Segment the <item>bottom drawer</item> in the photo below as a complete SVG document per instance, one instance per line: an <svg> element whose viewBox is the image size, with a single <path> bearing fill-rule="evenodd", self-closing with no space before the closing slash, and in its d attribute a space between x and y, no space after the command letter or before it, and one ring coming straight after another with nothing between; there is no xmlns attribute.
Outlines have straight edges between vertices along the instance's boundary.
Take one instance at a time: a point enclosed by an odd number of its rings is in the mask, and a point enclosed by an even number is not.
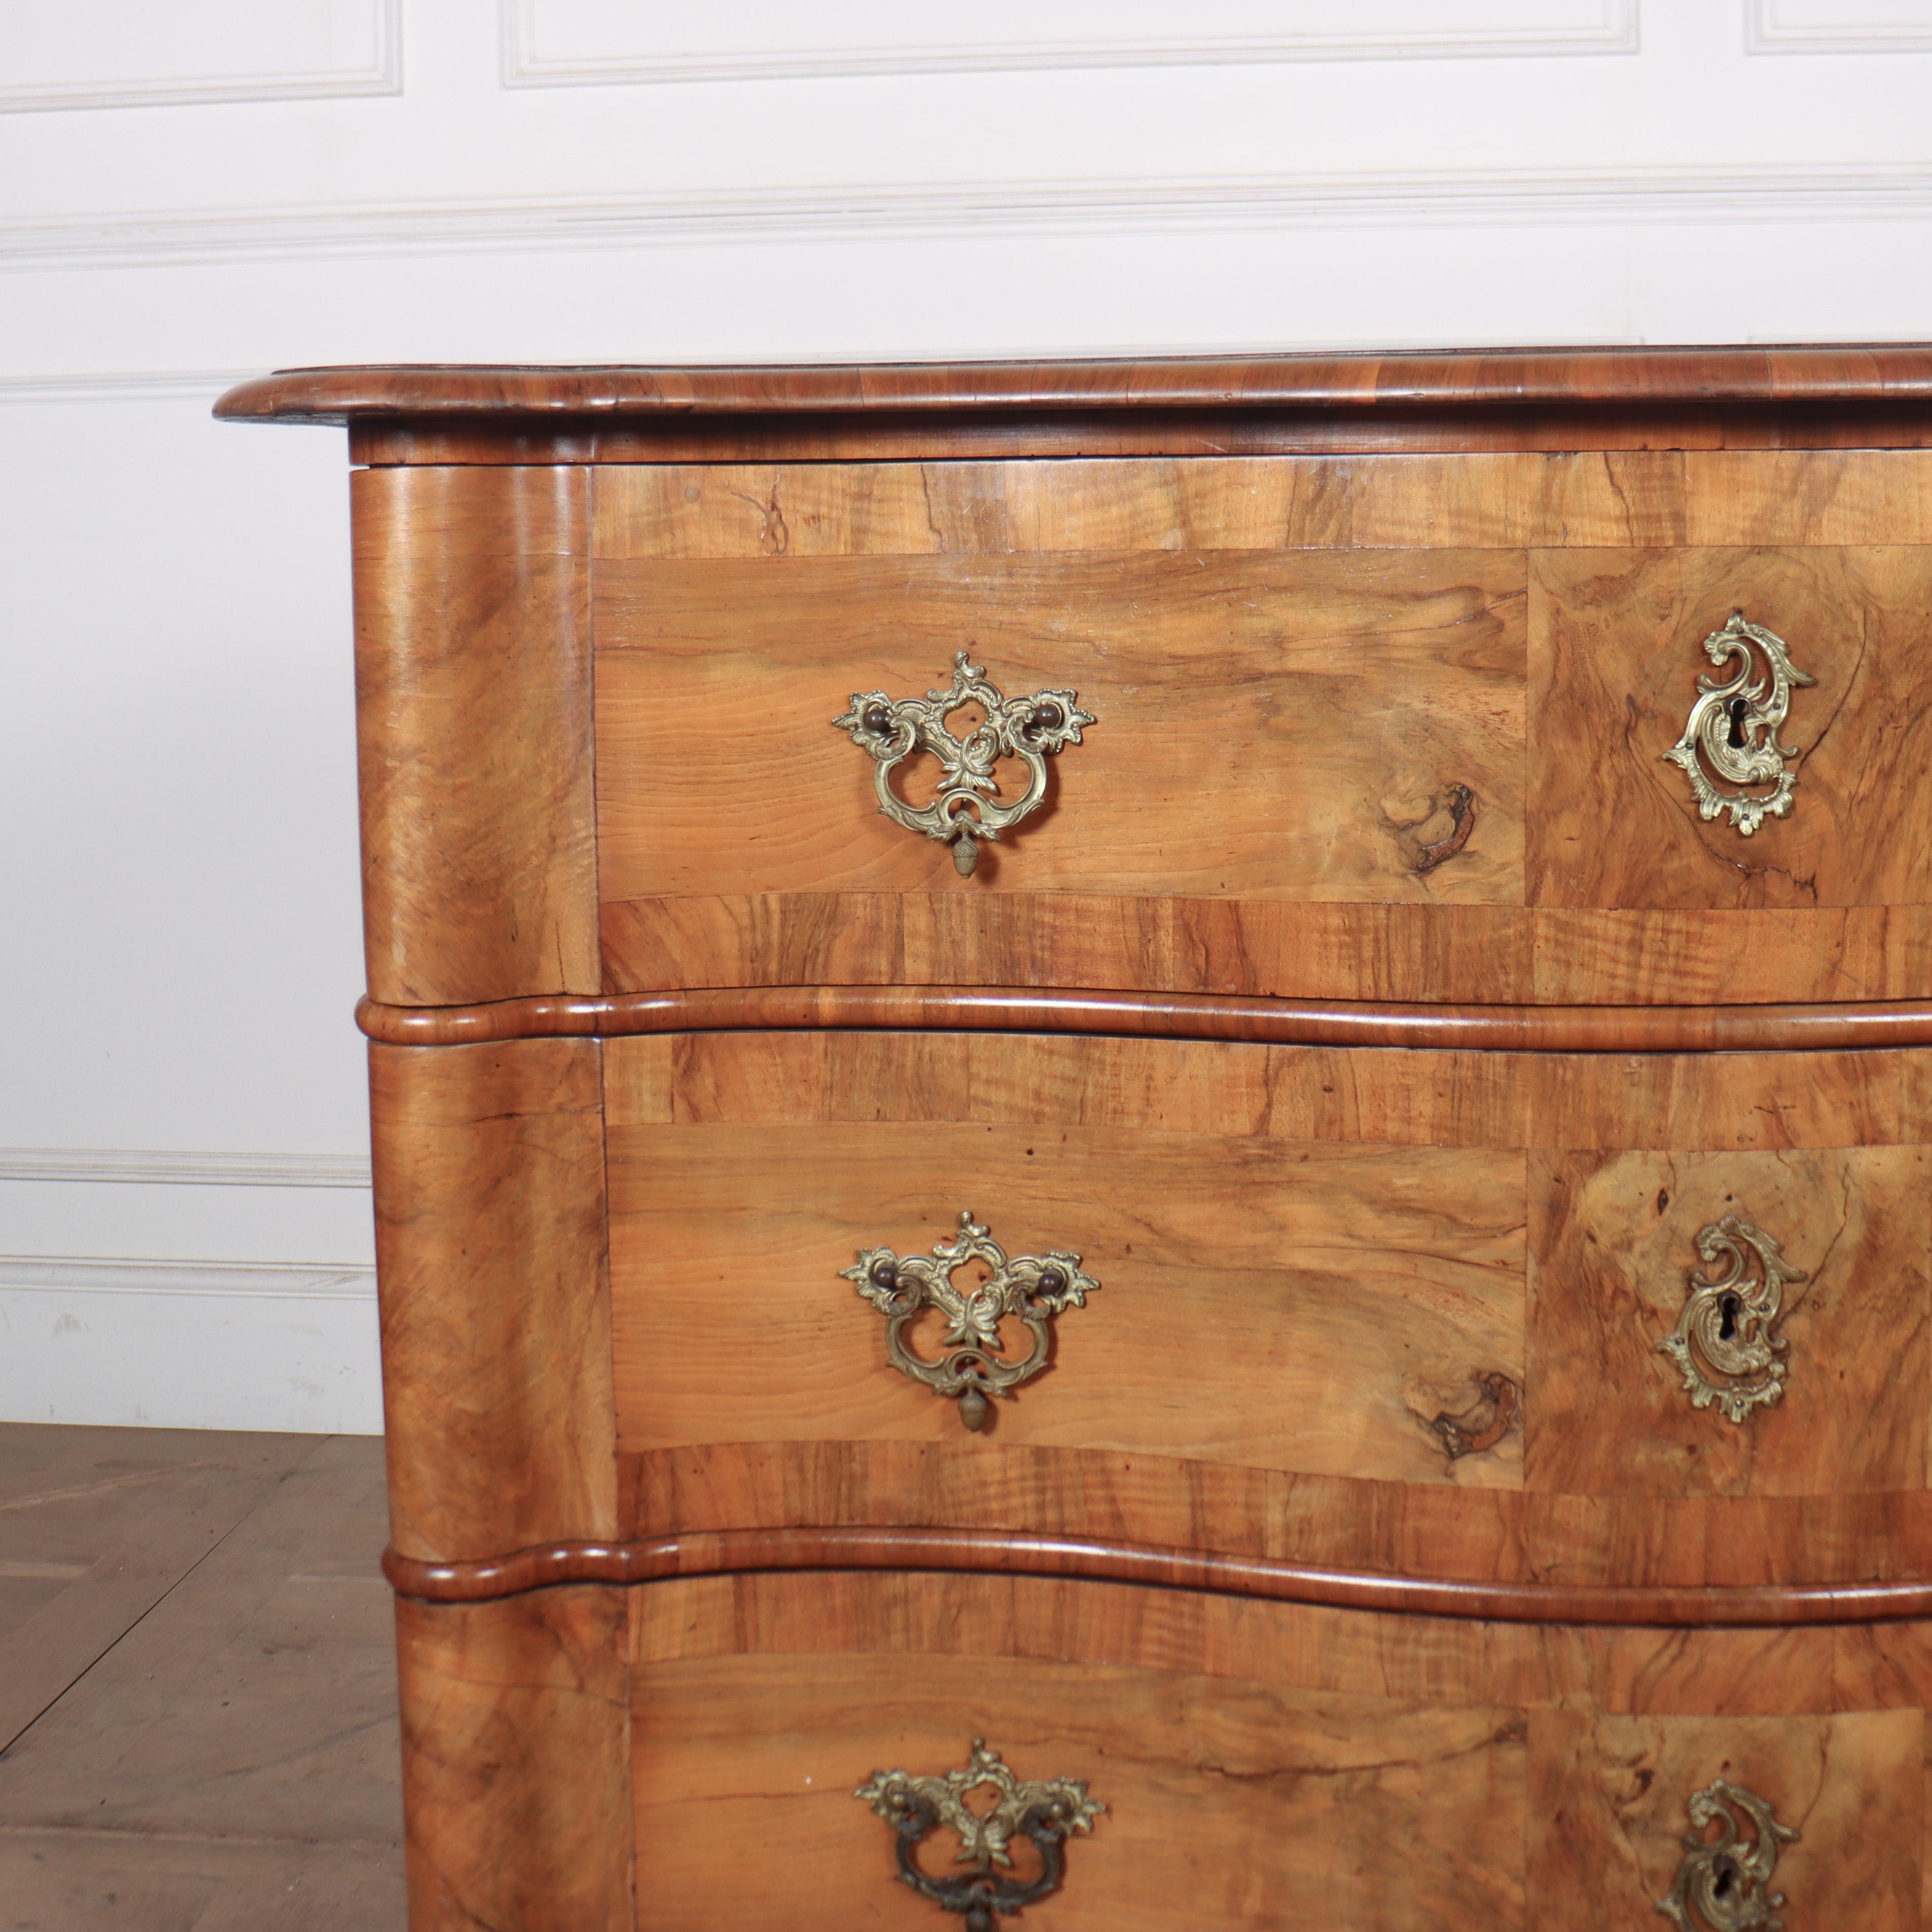
<svg viewBox="0 0 1932 1932"><path fill-rule="evenodd" d="M1078 1781L1106 1810L1045 1852L1016 1825L1006 1882L1024 1889L1060 1858L1064 1882L1024 1908L1042 1932L1160 1932L1232 1927L1652 1928L1674 1892L1694 1932L1730 1932L1781 1915L1791 1932L1858 1924L1862 1932L1924 1926L1925 1701L1932 1683L1932 1625L1874 1624L1718 1631L1562 1628L1382 1615L1099 1582L970 1575L800 1573L556 1588L476 1606L399 1602L413 1928L422 1932L486 1924L502 1932L846 1932L857 1926L938 1932L963 1921L899 1878L897 1834L861 1790L896 1770L920 1780L964 1770L980 1738L1021 1781ZM974 1873L941 1824L910 1853L935 1886ZM1759 1847L1754 1801L1793 1837ZM1002 1797L991 1783L963 1795L976 1816Z"/></svg>

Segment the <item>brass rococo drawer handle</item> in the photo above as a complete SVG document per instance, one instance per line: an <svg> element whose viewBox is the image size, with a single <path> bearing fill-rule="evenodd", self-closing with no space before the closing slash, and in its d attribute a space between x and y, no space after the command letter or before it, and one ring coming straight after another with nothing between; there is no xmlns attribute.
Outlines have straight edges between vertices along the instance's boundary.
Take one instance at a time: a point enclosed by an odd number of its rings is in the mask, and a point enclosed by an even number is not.
<svg viewBox="0 0 1932 1932"><path fill-rule="evenodd" d="M1774 1914L1786 1903L1784 1894L1768 1889L1781 1844L1797 1840L1799 1833L1777 1821L1771 1804L1748 1790L1720 1778L1691 1796L1687 1804L1693 1832L1684 1839L1684 1851L1672 1890L1654 1907L1685 1932L1782 1932L1783 1921ZM1753 1834L1747 1840L1740 1830L1740 1814ZM1719 1828L1714 1840L1706 1835L1714 1822Z"/></svg>
<svg viewBox="0 0 1932 1932"><path fill-rule="evenodd" d="M1661 755L1683 770L1689 778L1701 819L1708 821L1725 812L1741 835L1751 836L1767 815L1783 818L1789 813L1798 776L1786 762L1798 754L1779 746L1777 734L1786 720L1792 686L1811 686L1816 680L1793 665L1785 642L1768 630L1747 621L1740 610L1704 640L1705 654L1718 666L1736 658L1738 667L1732 677L1722 682L1700 674L1696 680L1698 692L1678 742ZM1773 790L1764 794L1723 791L1704 771L1700 754L1721 779L1736 785L1769 784ZM1752 647L1762 653L1766 669L1760 681Z"/></svg>
<svg viewBox="0 0 1932 1932"><path fill-rule="evenodd" d="M1064 1871L1064 1841L1072 1832L1088 1832L1107 1807L1090 1797L1083 1780L1022 1780L982 1740L975 1739L968 1767L934 1776L914 1777L902 1770L878 1772L854 1793L891 1826L896 1834L899 1879L946 1911L964 1915L967 1932L993 1932L995 1916L1010 1917L1059 1888ZM942 1826L956 1833L962 1848L953 1864L970 1868L935 1879L922 1868L916 1855L922 1839ZM1016 1835L1028 1839L1037 1850L1042 1868L1033 1879L1022 1880L1013 1874L1010 1844ZM968 1795L988 1790L994 1794L992 1804L969 1805Z"/></svg>
<svg viewBox="0 0 1932 1932"><path fill-rule="evenodd" d="M955 654L953 681L947 690L929 690L924 698L891 699L882 691L852 694L848 712L832 722L875 760L874 784L880 811L902 826L952 844L955 867L962 877L974 872L980 841L996 841L1043 802L1047 788L1046 757L1081 740L1082 728L1097 721L1079 706L1072 689L1043 689L1029 697L1008 699L962 651ZM892 776L902 761L920 750L931 754L940 764L938 792L930 804L915 808L899 795ZM1017 799L1000 802L992 768L1003 757L1018 759L1028 773L1026 789ZM985 720L962 741L946 728L946 716L969 704L981 707Z"/></svg>
<svg viewBox="0 0 1932 1932"><path fill-rule="evenodd" d="M1657 1345L1678 1365L1694 1408L1702 1410L1716 1404L1732 1423L1742 1423L1755 1406L1774 1405L1780 1400L1786 1376L1787 1340L1772 1332L1781 1315L1784 1288L1808 1281L1808 1274L1786 1263L1777 1239L1736 1215L1727 1215L1699 1230L1696 1252L1708 1268L1726 1262L1724 1273L1714 1277L1689 1274L1686 1300L1674 1330Z"/></svg>
<svg viewBox="0 0 1932 1932"><path fill-rule="evenodd" d="M1069 1306L1081 1306L1100 1283L1082 1270L1079 1255L1064 1251L1010 1258L966 1210L953 1239L935 1244L931 1256L899 1256L888 1246L860 1251L856 1264L840 1274L887 1318L887 1353L892 1364L943 1396L958 1398L961 1419L969 1430L979 1430L986 1420L989 1397L1005 1396L1046 1365L1051 1349L1049 1321ZM906 1346L904 1330L928 1307L940 1311L949 1324L939 1345L945 1352L934 1360L915 1355ZM1000 1354L999 1323L1004 1318L1016 1318L1029 1330L1033 1342L1028 1356L1016 1360ZM974 1262L988 1270L988 1278L963 1292L952 1284L956 1271Z"/></svg>

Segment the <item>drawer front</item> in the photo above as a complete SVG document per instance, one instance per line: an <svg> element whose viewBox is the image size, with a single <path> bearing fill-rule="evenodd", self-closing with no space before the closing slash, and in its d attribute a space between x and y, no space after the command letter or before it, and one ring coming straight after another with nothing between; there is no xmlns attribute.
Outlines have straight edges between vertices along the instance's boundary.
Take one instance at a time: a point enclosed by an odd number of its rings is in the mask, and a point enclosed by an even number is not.
<svg viewBox="0 0 1932 1932"><path fill-rule="evenodd" d="M609 1042L604 1048L614 1385L626 1534L850 1523L1023 1530L1429 1574L1629 1585L1824 1582L1926 1574L1930 1057L1916 1052L1698 1057L1468 1054L1084 1040L826 1034L703 1036ZM946 1304L986 1279L1006 1297L979 1355ZM1082 1292L1042 1313L1036 1288L1048 1267Z"/></svg>
<svg viewBox="0 0 1932 1932"><path fill-rule="evenodd" d="M970 1809L1006 1802L1002 1773L1079 1809L1088 1828L1028 1834L1012 1791L1011 1886L1059 1870L1021 1922L1064 1932L1154 1932L1296 1924L1318 1896L1323 1924L1396 1928L1642 1932L1694 1864L1693 1801L1721 1801L1740 1829L1736 1862L1748 1868L1757 1816L1775 1847L1766 1871L1735 1871L1731 1894L1783 1894L1785 1923L1906 1932L1924 1918L1928 1632L1914 1624L1732 1632L1592 1630L1404 1617L1038 1578L771 1574L548 1592L469 1608L404 1602L400 1607L412 1889L422 1932L484 1922L554 1932L626 1925L634 1858L636 1925L657 1932L938 1928L962 1922L901 1879L898 1839L873 1801L914 1785L932 1812L910 1819L908 1857L932 1882L964 1876L934 1784L986 1748Z"/></svg>
<svg viewBox="0 0 1932 1932"><path fill-rule="evenodd" d="M1834 458L1859 509L1804 524L1756 505L1790 463L1772 452L1714 469L1682 457L1616 476L1600 458L1323 459L823 466L812 472L606 468L592 478L599 898L606 982L610 988L806 983L1024 984L1401 1000L1698 1004L1923 996L1932 941L1932 725L1916 628L1932 588L1932 550L1892 540L1922 536L1910 500L1857 489L1871 455ZM1097 722L1038 760L1042 801L959 871L961 844L915 818L939 798L936 742L890 768L882 809L878 754L914 744L899 704L946 689L962 652L1006 699L1077 705ZM1732 720L1744 747L1796 781L1732 784L1698 745L1672 763L1706 683L1758 691L1771 662L1758 644L1714 667L1706 644L1738 611L1780 641L1801 682ZM1020 800L1030 770L1010 754L993 768L1001 801ZM1783 816L1733 809L1732 796L1781 803ZM958 739L994 700L950 713Z"/></svg>

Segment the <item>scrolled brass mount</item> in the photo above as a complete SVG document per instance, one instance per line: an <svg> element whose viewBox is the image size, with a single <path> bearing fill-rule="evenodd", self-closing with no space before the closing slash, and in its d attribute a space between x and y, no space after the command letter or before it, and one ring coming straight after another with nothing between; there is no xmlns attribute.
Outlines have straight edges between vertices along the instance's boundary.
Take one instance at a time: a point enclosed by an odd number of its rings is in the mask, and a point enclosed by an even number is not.
<svg viewBox="0 0 1932 1932"><path fill-rule="evenodd" d="M1689 1798L1687 1808L1693 1832L1684 1839L1684 1852L1672 1889L1654 1907L1684 1932L1783 1932L1783 1922L1774 1913L1786 1903L1784 1894L1768 1889L1781 1845L1798 1839L1798 1832L1778 1822L1771 1804L1748 1790L1720 1778ZM1741 1820L1750 1827L1748 1839L1741 1832ZM1713 1823L1719 1828L1715 1839L1706 1836Z"/></svg>
<svg viewBox="0 0 1932 1932"><path fill-rule="evenodd" d="M1672 1332L1657 1345L1676 1362L1695 1409L1717 1406L1733 1424L1742 1423L1755 1407L1774 1406L1782 1398L1788 1340L1772 1332L1781 1314L1784 1286L1808 1282L1808 1274L1786 1264L1777 1239L1736 1215L1726 1215L1700 1229L1695 1245L1707 1268L1724 1264L1724 1273L1714 1277L1689 1274L1686 1302Z"/></svg>
<svg viewBox="0 0 1932 1932"><path fill-rule="evenodd" d="M860 1250L854 1265L840 1272L887 1320L887 1353L892 1364L943 1396L958 1398L961 1420L970 1430L983 1426L991 1397L1010 1396L1014 1389L1046 1365L1051 1348L1049 1322L1069 1306L1081 1306L1100 1283L1082 1270L1078 1254L1063 1251L1010 1258L966 1210L954 1238L934 1244L931 1257L898 1255L888 1246ZM927 1307L938 1310L948 1321L938 1359L922 1358L906 1346L904 1331ZM1017 1360L1000 1354L999 1323L1010 1316L1022 1322L1032 1337L1030 1353ZM955 1272L974 1262L987 1269L987 1279L963 1291L952 1285Z"/></svg>
<svg viewBox="0 0 1932 1932"><path fill-rule="evenodd" d="M975 1738L968 1767L934 1776L914 1777L902 1770L878 1772L854 1793L891 1826L896 1834L899 1879L946 1911L964 1915L967 1932L993 1932L994 1916L1010 1917L1060 1888L1064 1874L1064 1842L1072 1832L1088 1832L1107 1807L1089 1796L1085 1782L1078 1780L1022 1780L982 1740ZM953 1864L971 1868L934 1879L921 1868L916 1856L922 1840L942 1826L956 1833L962 1848ZM1030 1840L1039 1854L1042 1868L1034 1877L1023 1881L1013 1873L1011 1843L1016 1836ZM994 1794L992 1805L970 1806L968 1796L985 1790Z"/></svg>
<svg viewBox="0 0 1932 1932"><path fill-rule="evenodd" d="M1767 816L1784 818L1790 812L1798 776L1786 764L1798 754L1780 746L1777 734L1786 721L1793 686L1813 686L1816 680L1794 667L1784 640L1761 626L1748 622L1740 610L1703 641L1705 654L1718 666L1736 659L1738 668L1724 682L1700 674L1696 680L1698 692L1678 742L1661 755L1686 772L1702 820L1710 820L1724 812L1742 836L1751 836ZM1723 780L1736 785L1769 784L1769 793L1725 792L1706 773L1701 757ZM1753 647L1762 654L1766 669L1760 680Z"/></svg>
<svg viewBox="0 0 1932 1932"><path fill-rule="evenodd" d="M1081 741L1082 728L1097 721L1078 706L1072 689L1043 689L1028 697L1008 699L961 650L956 653L952 685L920 698L892 699L882 691L852 694L848 712L832 722L875 760L874 782L880 810L903 827L951 844L956 868L962 877L974 872L981 841L995 841L1043 802L1048 785L1046 758ZM902 762L921 750L934 756L941 767L936 796L927 806L914 807L898 794L892 776ZM1018 760L1028 773L1027 787L1018 798L1001 802L993 767L1003 757ZM946 725L949 714L974 704L984 712L983 722L962 741Z"/></svg>

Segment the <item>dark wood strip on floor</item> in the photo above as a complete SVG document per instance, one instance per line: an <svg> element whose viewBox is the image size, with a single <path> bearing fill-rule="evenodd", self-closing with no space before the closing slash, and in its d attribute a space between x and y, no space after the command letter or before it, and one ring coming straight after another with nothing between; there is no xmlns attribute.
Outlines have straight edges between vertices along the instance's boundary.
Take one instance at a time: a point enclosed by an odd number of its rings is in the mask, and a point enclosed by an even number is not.
<svg viewBox="0 0 1932 1932"><path fill-rule="evenodd" d="M5 1932L399 1932L404 1924L392 1618L376 1561L386 1535L380 1441L365 1438L0 1425L0 1927Z"/></svg>

